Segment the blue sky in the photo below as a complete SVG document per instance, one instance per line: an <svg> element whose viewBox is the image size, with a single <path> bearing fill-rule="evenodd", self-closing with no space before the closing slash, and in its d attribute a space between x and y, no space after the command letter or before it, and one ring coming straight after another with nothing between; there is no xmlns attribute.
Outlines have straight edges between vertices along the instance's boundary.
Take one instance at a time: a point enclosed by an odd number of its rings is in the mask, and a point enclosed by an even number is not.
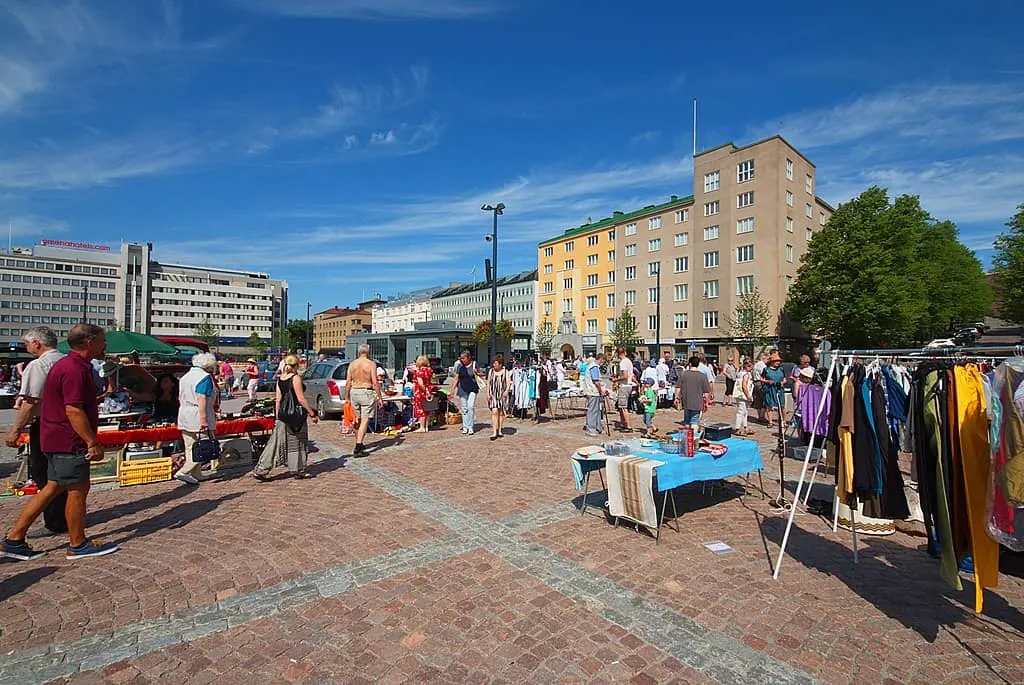
<svg viewBox="0 0 1024 685"><path fill-rule="evenodd" d="M780 132L818 165L818 194L836 205L875 183L918 195L933 216L958 222L964 242L988 262L992 240L1024 195L1024 4L1012 2L687 3L655 0L641 3L571 0L0 0L0 218L13 221L16 245L46 237L96 242L153 241L157 259L268 271L291 282L291 316L304 317L307 300L316 309L351 304L376 291L386 295L425 286L480 277L490 219L479 205L503 201L500 272L535 268L537 242L588 220L692 192L691 101L699 99L698 147L750 142Z"/></svg>

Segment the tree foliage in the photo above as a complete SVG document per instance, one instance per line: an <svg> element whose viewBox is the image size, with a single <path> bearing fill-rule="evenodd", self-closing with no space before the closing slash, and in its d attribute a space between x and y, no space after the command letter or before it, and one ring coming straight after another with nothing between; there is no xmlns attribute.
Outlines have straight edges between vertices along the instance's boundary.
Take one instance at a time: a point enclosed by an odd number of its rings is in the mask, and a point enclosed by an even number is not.
<svg viewBox="0 0 1024 685"><path fill-rule="evenodd" d="M994 244L993 271L1000 302L999 313L1006 320L1019 324L1024 324L1024 204L1020 204L1013 218L1006 225L1008 229L997 237Z"/></svg>
<svg viewBox="0 0 1024 685"><path fill-rule="evenodd" d="M638 343L640 342L636 325L635 318L627 305L622 310L620 314L615 321L614 327L611 333L611 340L612 346L616 348L623 347L630 353L634 352Z"/></svg>
<svg viewBox="0 0 1024 685"><path fill-rule="evenodd" d="M313 327L312 322L305 319L292 319L287 325L285 333L287 347L292 350L304 349L307 344L307 332L310 346L313 346Z"/></svg>
<svg viewBox="0 0 1024 685"><path fill-rule="evenodd" d="M479 344L489 343L490 338L490 321L486 320L479 323L476 328L473 335L473 340ZM511 323L507 320L502 319L497 322L496 327L497 338L506 342L511 340L514 336L514 329Z"/></svg>
<svg viewBox="0 0 1024 685"><path fill-rule="evenodd" d="M791 289L786 307L789 314L808 329L844 347L897 346L921 341L944 334L952 324L974 320L985 315L992 299L981 265L972 252L959 242L957 228L952 222L936 222L921 206L917 196L903 195L890 202L886 189L872 187L850 202L840 205L822 230L813 237L799 269L797 281Z"/></svg>
<svg viewBox="0 0 1024 685"><path fill-rule="evenodd" d="M762 295L759 288L755 287L753 292L739 296L734 311L725 317L726 333L736 341L749 344L758 350L762 350L768 345L772 338L772 324L776 317L771 305Z"/></svg>
<svg viewBox="0 0 1024 685"><path fill-rule="evenodd" d="M536 351L542 355L550 355L552 351L553 347L554 336L551 322L545 317L539 326L534 336L534 347Z"/></svg>
<svg viewBox="0 0 1024 685"><path fill-rule="evenodd" d="M200 322L193 326L193 331L196 337L206 343L211 347L216 346L220 339L220 332L213 324L208 315Z"/></svg>
<svg viewBox="0 0 1024 685"><path fill-rule="evenodd" d="M257 332L253 331L246 342L246 347L252 350L257 357L261 357L265 352L267 348L267 345Z"/></svg>

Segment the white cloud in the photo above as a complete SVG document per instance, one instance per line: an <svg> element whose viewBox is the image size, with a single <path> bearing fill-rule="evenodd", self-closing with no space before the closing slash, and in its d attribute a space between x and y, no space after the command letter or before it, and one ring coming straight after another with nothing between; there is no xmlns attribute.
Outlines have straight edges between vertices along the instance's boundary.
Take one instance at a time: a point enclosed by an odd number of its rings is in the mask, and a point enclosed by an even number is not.
<svg viewBox="0 0 1024 685"><path fill-rule="evenodd" d="M327 19L379 20L389 19L465 19L488 15L497 10L496 4L488 0L235 0L239 7L254 11L286 16Z"/></svg>
<svg viewBox="0 0 1024 685"><path fill-rule="evenodd" d="M396 142L396 135L394 130L389 130L385 132L375 132L371 134L370 141L370 145L388 145Z"/></svg>
<svg viewBox="0 0 1024 685"><path fill-rule="evenodd" d="M66 233L70 230L70 226L67 222L49 217L29 214L11 217L8 222L0 226L0 237L5 229L9 229L14 238L20 239L29 238L38 238Z"/></svg>
<svg viewBox="0 0 1024 685"><path fill-rule="evenodd" d="M37 67L29 63L21 62L5 57L0 57L0 114L16 109L25 98L42 90L46 84L46 75Z"/></svg>

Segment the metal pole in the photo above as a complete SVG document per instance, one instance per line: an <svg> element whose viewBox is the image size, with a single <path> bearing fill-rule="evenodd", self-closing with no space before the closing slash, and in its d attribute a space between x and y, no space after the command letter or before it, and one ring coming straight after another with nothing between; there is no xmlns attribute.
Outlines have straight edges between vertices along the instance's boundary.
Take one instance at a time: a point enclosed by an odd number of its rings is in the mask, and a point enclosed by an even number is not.
<svg viewBox="0 0 1024 685"><path fill-rule="evenodd" d="M652 358L660 357L661 353L660 348L661 342L660 338L661 316L661 294L660 271L660 261L657 265L656 280L657 299L656 306L656 344L655 357Z"/></svg>
<svg viewBox="0 0 1024 685"><path fill-rule="evenodd" d="M307 317L306 340L306 350L307 360L310 353L310 347L311 328L312 328L310 316L311 304L307 301Z"/></svg>
<svg viewBox="0 0 1024 685"><path fill-rule="evenodd" d="M87 323L88 294L88 285L83 285L83 301L82 324Z"/></svg>
<svg viewBox="0 0 1024 685"><path fill-rule="evenodd" d="M498 210L496 206L492 211L493 215L492 246L492 269L491 296L492 300L491 315L490 344L490 360L492 363L496 352L497 299L497 271L498 237L497 233L498 223Z"/></svg>

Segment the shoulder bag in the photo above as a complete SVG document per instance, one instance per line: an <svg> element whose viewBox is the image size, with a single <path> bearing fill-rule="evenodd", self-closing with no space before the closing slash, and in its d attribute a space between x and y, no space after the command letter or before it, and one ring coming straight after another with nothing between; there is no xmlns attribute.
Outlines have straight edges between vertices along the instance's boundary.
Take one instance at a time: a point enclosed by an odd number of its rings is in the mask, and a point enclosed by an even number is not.
<svg viewBox="0 0 1024 685"><path fill-rule="evenodd" d="M201 464L206 463L220 458L220 443L215 437L213 430L208 430L207 436L195 442L193 448L192 461Z"/></svg>
<svg viewBox="0 0 1024 685"><path fill-rule="evenodd" d="M297 400L294 388L289 378L287 393L283 393L277 418L286 424L289 429L296 433L301 430L307 419L307 413L305 409Z"/></svg>

